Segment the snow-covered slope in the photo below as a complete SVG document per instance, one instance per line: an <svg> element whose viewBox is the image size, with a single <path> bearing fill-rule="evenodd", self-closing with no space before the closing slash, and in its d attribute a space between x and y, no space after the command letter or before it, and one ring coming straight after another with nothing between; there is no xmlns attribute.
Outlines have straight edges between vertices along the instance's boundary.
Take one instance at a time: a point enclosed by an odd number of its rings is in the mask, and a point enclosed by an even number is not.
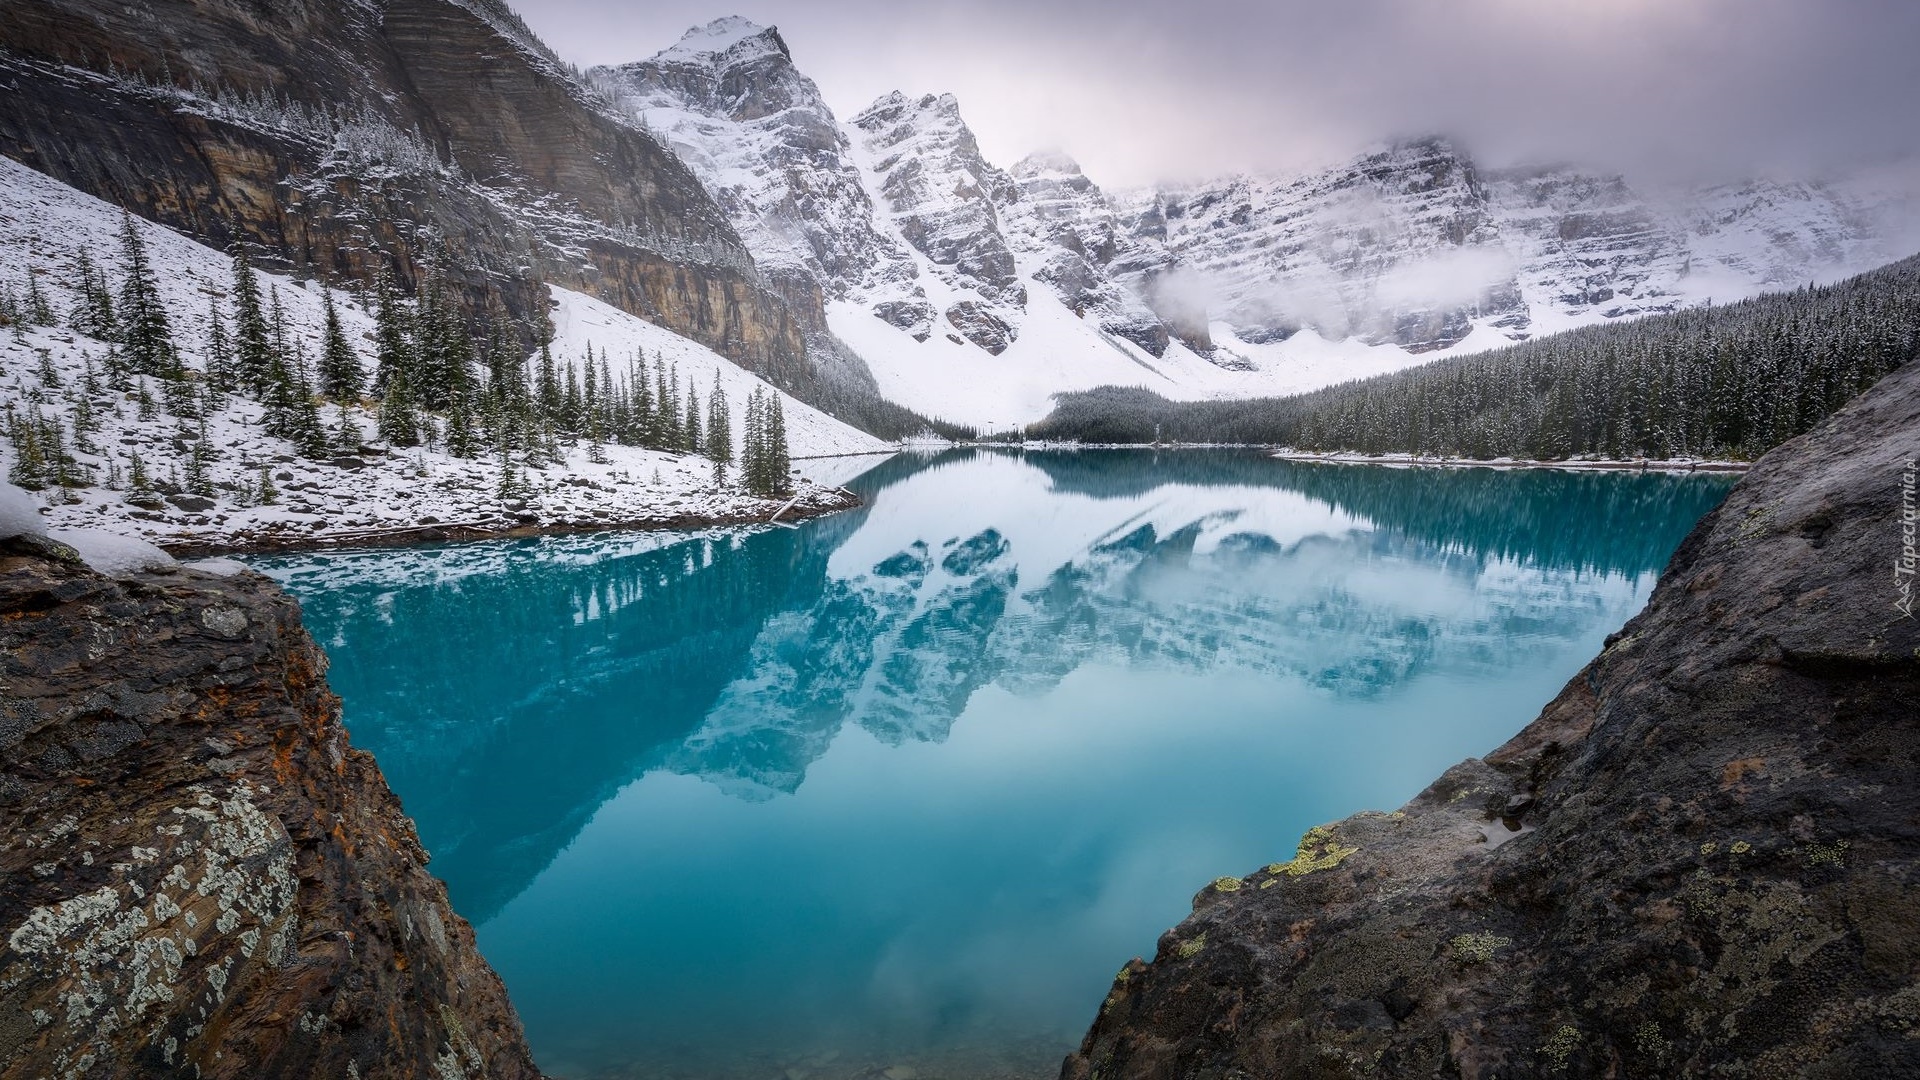
<svg viewBox="0 0 1920 1080"><path fill-rule="evenodd" d="M118 389L105 382L107 344L66 328L78 295L78 260L83 251L116 284L123 275L119 209L0 157L0 288L22 299L34 280L59 324L0 329L0 402L10 434L32 420L60 423L62 447L75 458L85 485L39 493L51 523L64 527L101 527L170 544L256 544L362 535L430 525L497 529L527 524L574 525L764 516L772 506L735 488L715 489L711 464L702 459L609 445L604 463L591 462L586 446L568 449L563 465L529 470L527 489L503 500L498 461L457 459L432 446L390 451L373 444L322 462L305 458L261 427L265 407L237 396L204 420L170 415L159 382L137 377ZM621 364L638 350L676 366L704 398L717 375L733 401L735 428L744 422L743 404L759 380L709 349L581 294L554 289L555 357L574 362L592 348ZM228 256L148 221L133 219L152 262L177 347L195 383L205 368L212 305L223 305L230 327L232 266ZM322 347L326 290L317 284L261 273L260 286L282 309L290 350L312 362ZM790 398L783 406L793 457L875 452L888 446ZM371 371L373 320L360 296L331 291L345 329ZM127 490L135 454L159 492L135 506ZM188 466L201 442L211 490L185 490ZM359 405L346 414L362 434L375 431L374 413ZM11 470L20 453L11 441L0 447L0 466ZM262 502L263 478L279 493L271 503ZM322 418L332 431L340 413L327 406ZM826 494L808 485L808 499Z"/></svg>

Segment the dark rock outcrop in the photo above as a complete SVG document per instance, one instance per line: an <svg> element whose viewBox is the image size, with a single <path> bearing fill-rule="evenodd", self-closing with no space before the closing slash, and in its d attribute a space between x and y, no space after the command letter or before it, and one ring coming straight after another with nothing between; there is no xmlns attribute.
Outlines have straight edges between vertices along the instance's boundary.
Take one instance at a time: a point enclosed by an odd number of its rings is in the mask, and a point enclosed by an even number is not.
<svg viewBox="0 0 1920 1080"><path fill-rule="evenodd" d="M0 7L0 151L74 186L218 246L245 240L269 267L367 282L375 266L391 258L409 288L433 248L444 249L469 312L536 320L546 311L542 280L579 289L692 338L787 386L806 386L812 375L804 328L825 323L818 296L786 297L767 288L726 216L680 159L588 93L498 0L321 0L279 6L222 0L125 5L107 0L27 0Z"/></svg>
<svg viewBox="0 0 1920 1080"><path fill-rule="evenodd" d="M1770 452L1680 548L1650 603L1527 729L1490 756L1458 765L1398 813L1367 813L1308 832L1292 859L1203 889L1188 920L1163 937L1153 962L1126 965L1064 1078L1155 1078L1920 1076L1920 644L1920 623L1898 609L1898 573L1920 424L1920 364L1904 367L1811 433Z"/></svg>
<svg viewBox="0 0 1920 1080"><path fill-rule="evenodd" d="M0 1062L5 1080L87 1077L537 1078L518 1020L498 979L478 954L470 927L451 910L413 829L370 756L350 747L323 675L326 660L300 627L297 605L264 578L179 572L106 579L43 540L0 541Z"/></svg>

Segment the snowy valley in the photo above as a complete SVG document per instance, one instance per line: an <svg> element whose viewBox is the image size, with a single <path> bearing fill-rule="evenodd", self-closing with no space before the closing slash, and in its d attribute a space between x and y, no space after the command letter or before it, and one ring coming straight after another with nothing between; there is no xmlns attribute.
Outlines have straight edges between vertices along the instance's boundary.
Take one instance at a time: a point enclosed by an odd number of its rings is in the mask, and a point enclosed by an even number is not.
<svg viewBox="0 0 1920 1080"><path fill-rule="evenodd" d="M234 349L236 271L230 257L150 221L124 218L118 209L9 160L0 163L0 292L19 317L0 336L0 404L9 438L6 463L12 482L38 489L49 525L62 529L103 528L174 548L244 548L623 526L767 521L789 498L746 491L737 467L718 485L713 461L691 449L659 450L544 427L501 453L461 447L448 419L419 415L415 446L382 439L380 405L358 394L340 403L312 407L322 438L305 446L299 431L274 432L273 405L258 395L215 392L208 365ZM716 387L730 403L731 448L745 447L748 400L775 390L712 350L583 294L553 286L551 316L556 390L575 399L605 371L623 388L642 378L711 404ZM370 391L378 352L375 301L367 294L253 270L282 345L311 392L326 345L329 300ZM123 309L128 227L138 236L183 371L177 380L133 370L104 328L88 325L91 290ZM789 456L800 459L889 451L891 446L780 394ZM827 479L798 483L788 513L838 508L851 501L835 487L844 468L802 460L798 471ZM525 359L529 380L537 379L539 353Z"/></svg>

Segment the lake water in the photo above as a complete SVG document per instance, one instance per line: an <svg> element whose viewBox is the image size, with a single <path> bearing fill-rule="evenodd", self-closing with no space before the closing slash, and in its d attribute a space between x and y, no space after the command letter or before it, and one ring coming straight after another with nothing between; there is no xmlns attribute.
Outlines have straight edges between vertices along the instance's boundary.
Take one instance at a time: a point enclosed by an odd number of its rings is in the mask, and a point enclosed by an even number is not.
<svg viewBox="0 0 1920 1080"><path fill-rule="evenodd" d="M1212 879L1288 858L1305 828L1367 808L1393 809L1458 760L1487 752L1521 728L1642 604L1675 546L1731 484L1724 477L1382 468L1292 463L1230 452L956 453L889 460L853 483L868 506L795 529L571 537L257 560L301 597L356 744L373 750L524 1019L539 1062L558 1077L1050 1076L1087 1027L1116 970L1186 914L1192 894Z"/></svg>

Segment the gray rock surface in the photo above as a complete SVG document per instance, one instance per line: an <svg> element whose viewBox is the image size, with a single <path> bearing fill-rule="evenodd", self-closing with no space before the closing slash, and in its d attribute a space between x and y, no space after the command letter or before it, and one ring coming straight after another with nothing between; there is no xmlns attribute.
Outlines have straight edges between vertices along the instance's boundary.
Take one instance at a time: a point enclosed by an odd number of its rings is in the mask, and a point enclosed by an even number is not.
<svg viewBox="0 0 1920 1080"><path fill-rule="evenodd" d="M1770 452L1681 546L1647 608L1517 737L1485 758L1457 765L1398 813L1366 813L1310 831L1291 854L1245 877L1221 878L1196 896L1193 916L1164 936L1151 963L1135 960L1122 969L1081 1048L1063 1066L1066 1080L1166 1077L1230 1078L1755 1076L1883 1077L1920 1075L1920 668L1920 623L1897 609L1904 512L1911 521L1914 458L1920 447L1920 364L1908 364L1811 433Z"/></svg>
<svg viewBox="0 0 1920 1080"><path fill-rule="evenodd" d="M0 542L0 1079L193 1077L538 1079L514 1011L439 882L425 870L428 856L370 755L352 748L324 679L325 659L300 626L298 605L263 577L173 570L111 579L89 571L57 544L21 537Z"/></svg>

